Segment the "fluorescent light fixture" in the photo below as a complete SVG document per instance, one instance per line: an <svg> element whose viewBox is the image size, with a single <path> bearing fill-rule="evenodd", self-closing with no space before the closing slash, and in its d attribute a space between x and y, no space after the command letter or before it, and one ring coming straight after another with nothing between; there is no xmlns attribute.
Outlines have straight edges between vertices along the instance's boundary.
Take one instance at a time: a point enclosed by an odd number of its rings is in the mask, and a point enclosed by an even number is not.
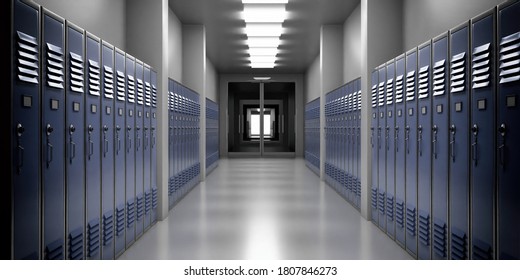
<svg viewBox="0 0 520 280"><path fill-rule="evenodd" d="M249 37L246 42L250 49L251 48L261 47L272 48L276 48L280 45L280 41L279 37Z"/></svg>
<svg viewBox="0 0 520 280"><path fill-rule="evenodd" d="M242 0L242 3L245 4L287 4L289 0Z"/></svg>
<svg viewBox="0 0 520 280"><path fill-rule="evenodd" d="M273 47L265 47L263 48L250 48L246 51L248 52L250 56L267 55L276 56L276 55L279 51L277 48Z"/></svg>
<svg viewBox="0 0 520 280"><path fill-rule="evenodd" d="M277 37L281 36L283 32L282 24L280 23L247 23L245 28L245 32L248 37L266 36Z"/></svg>
<svg viewBox="0 0 520 280"><path fill-rule="evenodd" d="M269 80L272 78L270 77L254 77L254 80L263 81ZM265 112L265 109L264 110Z"/></svg>
<svg viewBox="0 0 520 280"><path fill-rule="evenodd" d="M245 5L244 10L242 14L243 19L248 23L252 22L259 23L280 23L284 22L287 17L287 13L284 5Z"/></svg>
<svg viewBox="0 0 520 280"><path fill-rule="evenodd" d="M274 68L276 66L275 63L251 63L250 67L251 66L253 68Z"/></svg>
<svg viewBox="0 0 520 280"><path fill-rule="evenodd" d="M248 59L252 62L267 63L269 63L267 62L274 63L276 61L276 57L274 56L252 56Z"/></svg>

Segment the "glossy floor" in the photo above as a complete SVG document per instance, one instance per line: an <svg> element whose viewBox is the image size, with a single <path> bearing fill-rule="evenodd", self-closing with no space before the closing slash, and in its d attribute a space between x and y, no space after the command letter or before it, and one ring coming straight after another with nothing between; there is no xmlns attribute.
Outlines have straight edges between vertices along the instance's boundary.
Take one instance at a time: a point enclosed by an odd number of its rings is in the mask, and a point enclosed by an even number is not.
<svg viewBox="0 0 520 280"><path fill-rule="evenodd" d="M270 260L287 259L411 259L407 253L369 221L364 220L356 210L308 169L302 159L222 159L216 169L171 210L169 216L166 220L159 222L126 251L119 259L216 259L231 260L266 259Z"/></svg>

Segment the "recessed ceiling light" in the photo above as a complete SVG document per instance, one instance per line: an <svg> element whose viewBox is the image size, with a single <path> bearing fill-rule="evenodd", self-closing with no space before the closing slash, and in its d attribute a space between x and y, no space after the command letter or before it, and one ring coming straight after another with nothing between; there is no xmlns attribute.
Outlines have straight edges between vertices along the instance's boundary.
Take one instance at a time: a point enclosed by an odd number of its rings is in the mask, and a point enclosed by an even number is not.
<svg viewBox="0 0 520 280"><path fill-rule="evenodd" d="M245 28L245 32L248 37L265 36L273 36L280 37L283 32L282 24L280 23L247 23Z"/></svg>
<svg viewBox="0 0 520 280"><path fill-rule="evenodd" d="M245 4L287 4L289 0L242 0L242 3Z"/></svg>
<svg viewBox="0 0 520 280"><path fill-rule="evenodd" d="M252 56L248 59L252 62L258 62L265 63L269 62L274 63L276 61L276 57L274 56Z"/></svg>
<svg viewBox="0 0 520 280"><path fill-rule="evenodd" d="M252 22L259 23L282 23L287 17L287 13L285 9L285 5L245 5L244 10L242 13L242 16L246 23Z"/></svg>
<svg viewBox="0 0 520 280"><path fill-rule="evenodd" d="M280 45L280 41L279 37L251 37L247 39L247 45L251 48L260 47L275 48L279 46Z"/></svg>
<svg viewBox="0 0 520 280"><path fill-rule="evenodd" d="M249 65L253 68L273 68L277 65L274 63L252 63Z"/></svg>
<svg viewBox="0 0 520 280"><path fill-rule="evenodd" d="M269 80L272 78L270 77L254 77L254 80L262 81Z"/></svg>
<svg viewBox="0 0 520 280"><path fill-rule="evenodd" d="M246 51L248 52L250 56L263 55L270 55L275 56L279 51L277 48L273 47L267 48L269 47L257 48L251 48L251 47Z"/></svg>

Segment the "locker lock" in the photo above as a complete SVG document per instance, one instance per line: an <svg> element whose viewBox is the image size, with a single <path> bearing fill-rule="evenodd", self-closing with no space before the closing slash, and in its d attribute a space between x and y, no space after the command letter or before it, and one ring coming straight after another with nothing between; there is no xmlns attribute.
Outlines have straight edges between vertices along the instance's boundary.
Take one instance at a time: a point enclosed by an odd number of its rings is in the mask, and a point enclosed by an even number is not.
<svg viewBox="0 0 520 280"><path fill-rule="evenodd" d="M498 130L498 131L501 135L503 138L506 134L506 126L505 124L501 124Z"/></svg>
<svg viewBox="0 0 520 280"><path fill-rule="evenodd" d="M422 133L423 128L422 125L419 125L418 128L419 133Z"/></svg>
<svg viewBox="0 0 520 280"><path fill-rule="evenodd" d="M50 124L47 124L46 129L47 136L51 135L54 129Z"/></svg>
<svg viewBox="0 0 520 280"><path fill-rule="evenodd" d="M71 124L69 127L69 134L72 135L75 131L76 130L75 126Z"/></svg>
<svg viewBox="0 0 520 280"><path fill-rule="evenodd" d="M432 131L435 133L439 132L438 131L438 129L437 125L435 125L432 127Z"/></svg>
<svg viewBox="0 0 520 280"><path fill-rule="evenodd" d="M477 136L478 134L478 128L477 124L474 124L471 130L474 135Z"/></svg>
<svg viewBox="0 0 520 280"><path fill-rule="evenodd" d="M108 126L106 125L103 126L103 131L106 133L108 130Z"/></svg>
<svg viewBox="0 0 520 280"><path fill-rule="evenodd" d="M121 128L118 124L116 127L117 132L118 131L122 130L121 129Z"/></svg>
<svg viewBox="0 0 520 280"><path fill-rule="evenodd" d="M129 126L127 126L127 131L131 131L132 128Z"/></svg>
<svg viewBox="0 0 520 280"><path fill-rule="evenodd" d="M456 133L456 126L455 125L451 125L449 130L450 130L451 133L454 134Z"/></svg>
<svg viewBox="0 0 520 280"><path fill-rule="evenodd" d="M25 129L19 122L16 127L17 136L20 137L21 137L24 132L25 132Z"/></svg>
<svg viewBox="0 0 520 280"><path fill-rule="evenodd" d="M137 129L135 130L140 131L141 128L139 126L135 128Z"/></svg>

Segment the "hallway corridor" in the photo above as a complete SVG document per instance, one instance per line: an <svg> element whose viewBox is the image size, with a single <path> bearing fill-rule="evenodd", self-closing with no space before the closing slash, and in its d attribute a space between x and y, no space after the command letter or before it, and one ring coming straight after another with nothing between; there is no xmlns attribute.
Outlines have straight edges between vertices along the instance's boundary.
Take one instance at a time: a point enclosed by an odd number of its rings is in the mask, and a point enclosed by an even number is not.
<svg viewBox="0 0 520 280"><path fill-rule="evenodd" d="M412 259L407 253L369 221L364 220L354 208L306 167L303 159L221 159L217 168L172 209L167 219L156 224L118 259L124 260L171 259L270 260L305 259Z"/></svg>

